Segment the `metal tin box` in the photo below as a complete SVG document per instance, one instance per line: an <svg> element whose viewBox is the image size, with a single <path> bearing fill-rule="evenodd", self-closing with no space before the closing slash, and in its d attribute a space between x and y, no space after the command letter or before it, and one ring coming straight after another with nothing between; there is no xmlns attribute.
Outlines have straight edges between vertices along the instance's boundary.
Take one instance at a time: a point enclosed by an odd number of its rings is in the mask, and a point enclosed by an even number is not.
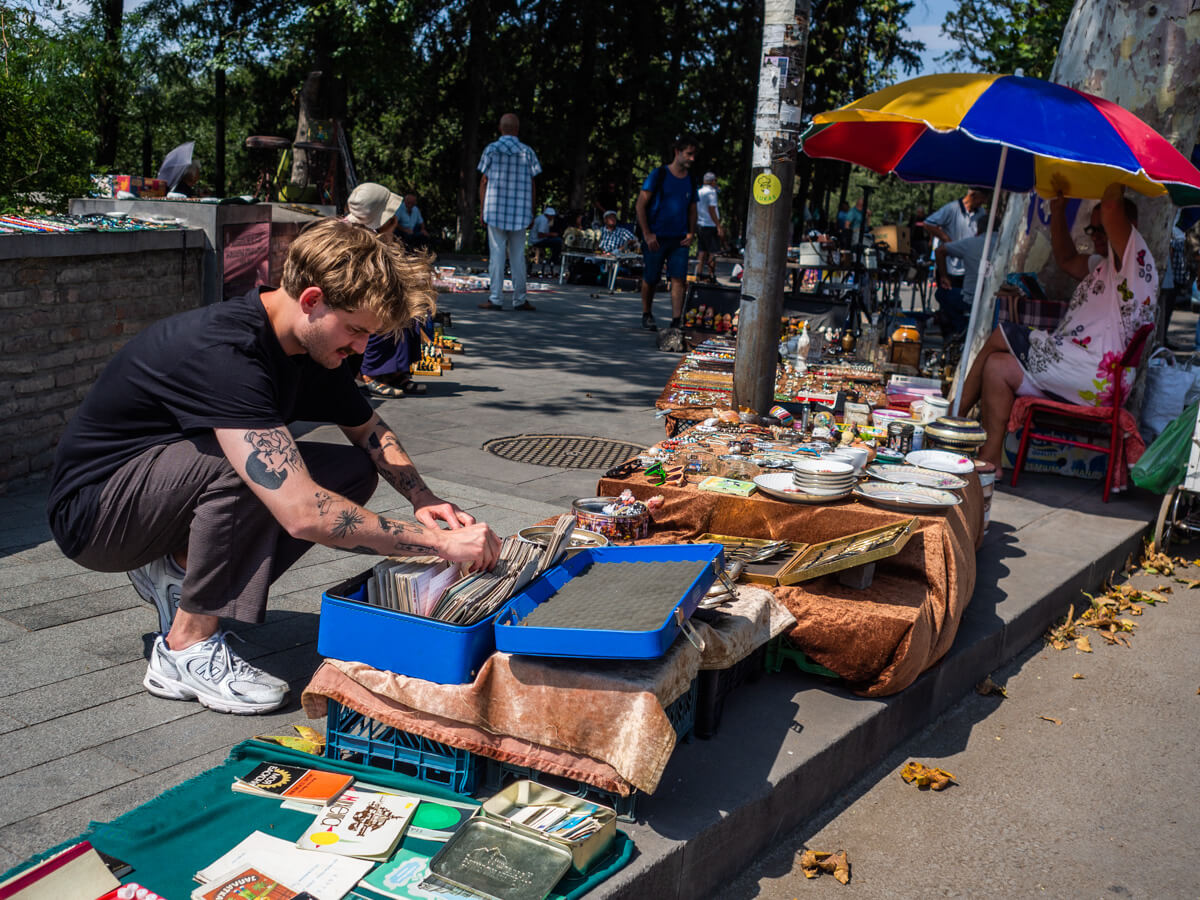
<svg viewBox="0 0 1200 900"><path fill-rule="evenodd" d="M369 570L326 591L322 598L317 650L325 657L362 662L377 668L442 684L471 683L483 663L495 649L494 615L469 628L366 604L366 583L373 573Z"/></svg>
<svg viewBox="0 0 1200 900"><path fill-rule="evenodd" d="M807 543L789 542L788 547L789 553L781 553L776 557L766 561L749 563L744 566L738 581L773 586L785 583L782 579L791 573L802 555L809 547ZM736 547L761 548L773 542L769 539L746 538L720 534L706 533L695 539L695 543L713 543L722 545L728 551Z"/></svg>
<svg viewBox="0 0 1200 900"><path fill-rule="evenodd" d="M570 795L530 780L520 780L509 785L483 803L480 816L501 822L515 831L553 843L568 851L572 857L572 866L578 873L585 873L592 863L607 852L616 834L616 814L614 810L579 797ZM593 814L602 824L598 831L579 840L566 841L510 820L513 814L524 807L541 805L561 806L576 812Z"/></svg>
<svg viewBox="0 0 1200 900"><path fill-rule="evenodd" d="M534 837L490 819L475 817L463 824L430 862L430 871L439 878L490 900L543 900L572 865L571 852L540 837Z"/></svg>

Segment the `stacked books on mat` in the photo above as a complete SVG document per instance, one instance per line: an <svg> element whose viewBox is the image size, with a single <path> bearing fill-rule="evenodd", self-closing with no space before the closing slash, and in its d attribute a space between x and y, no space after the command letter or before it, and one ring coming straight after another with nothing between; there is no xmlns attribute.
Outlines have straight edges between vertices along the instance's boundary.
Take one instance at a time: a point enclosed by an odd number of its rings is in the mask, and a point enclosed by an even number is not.
<svg viewBox="0 0 1200 900"><path fill-rule="evenodd" d="M461 626L474 625L492 616L515 594L521 591L532 579L557 563L565 552L576 523L574 515L567 514L560 517L550 538L544 547L515 537L505 538L498 561L492 570L462 576L458 568L435 558L412 558L404 560L387 560L376 566L366 584L368 605L418 615Z"/></svg>

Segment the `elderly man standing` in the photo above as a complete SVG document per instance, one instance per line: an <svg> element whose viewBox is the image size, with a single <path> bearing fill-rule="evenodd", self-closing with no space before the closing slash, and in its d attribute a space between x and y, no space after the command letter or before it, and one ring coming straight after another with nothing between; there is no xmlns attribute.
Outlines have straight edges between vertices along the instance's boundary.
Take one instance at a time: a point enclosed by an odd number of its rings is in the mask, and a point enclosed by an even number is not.
<svg viewBox="0 0 1200 900"><path fill-rule="evenodd" d="M513 309L527 311L536 309L528 301L526 293L526 268L524 254L527 230L533 217L536 199L535 177L543 170L533 149L518 141L519 119L514 113L505 113L499 121L500 138L485 147L478 166L481 177L479 191L482 221L487 227L489 246L490 299L478 306L483 309L501 310L506 255L511 271L513 286Z"/></svg>
<svg viewBox="0 0 1200 900"><path fill-rule="evenodd" d="M708 282L715 282L716 255L720 252L724 234L718 208L717 176L712 172L706 172L703 177L703 184L698 193L698 205L697 220L699 229L696 277L698 281L704 278L705 269L708 269Z"/></svg>
<svg viewBox="0 0 1200 900"><path fill-rule="evenodd" d="M965 196L944 205L922 223L924 230L946 244L975 236L979 230L979 223L987 215L983 206L985 195L981 190L970 189ZM950 258L946 265L946 279L937 286L935 297L939 305L938 320L944 334L948 336L953 332L956 323L964 320L969 314L969 302L964 300L964 284L965 266L960 258Z"/></svg>

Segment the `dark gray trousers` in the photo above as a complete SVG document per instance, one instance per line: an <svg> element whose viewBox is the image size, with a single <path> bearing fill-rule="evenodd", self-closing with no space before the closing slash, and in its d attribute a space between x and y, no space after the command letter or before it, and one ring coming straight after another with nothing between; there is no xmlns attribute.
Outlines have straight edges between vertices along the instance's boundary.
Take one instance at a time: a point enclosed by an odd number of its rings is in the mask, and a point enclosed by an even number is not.
<svg viewBox="0 0 1200 900"><path fill-rule="evenodd" d="M113 572L133 570L169 553L187 551L187 570L182 586L180 608L188 612L227 617L256 624L264 620L269 586L313 544L291 537L231 467L213 434L150 448L112 475L103 489L92 539L74 561L92 570ZM378 474L367 453L358 447L315 442L296 442L313 479L324 488L365 505L377 486Z"/></svg>

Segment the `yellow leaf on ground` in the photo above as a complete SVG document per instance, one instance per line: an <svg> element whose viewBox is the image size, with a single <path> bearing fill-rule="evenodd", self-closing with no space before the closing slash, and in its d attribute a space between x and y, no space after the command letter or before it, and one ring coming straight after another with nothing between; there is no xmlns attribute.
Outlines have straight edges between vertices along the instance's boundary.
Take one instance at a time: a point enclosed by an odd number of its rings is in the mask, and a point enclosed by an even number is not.
<svg viewBox="0 0 1200 900"><path fill-rule="evenodd" d="M1082 680L1086 677L1082 674L1077 672L1073 674L1072 678L1076 680Z"/></svg>
<svg viewBox="0 0 1200 900"><path fill-rule="evenodd" d="M1052 723L1056 725L1061 725L1061 720L1059 719L1042 715L1039 715L1038 718Z"/></svg>
<svg viewBox="0 0 1200 900"><path fill-rule="evenodd" d="M844 885L850 881L850 866L846 851L841 850L836 853L831 853L805 849L801 855L800 866L805 877L810 879L818 877L822 872L832 873L834 878Z"/></svg>
<svg viewBox="0 0 1200 900"><path fill-rule="evenodd" d="M1085 636L1075 639L1075 645L1078 650L1082 652L1089 653L1093 652L1089 639Z"/></svg>
<svg viewBox="0 0 1200 900"><path fill-rule="evenodd" d="M902 768L900 775L906 783L915 783L919 789L940 791L953 784L957 783L953 774L939 768L932 768L916 761L911 761Z"/></svg>

